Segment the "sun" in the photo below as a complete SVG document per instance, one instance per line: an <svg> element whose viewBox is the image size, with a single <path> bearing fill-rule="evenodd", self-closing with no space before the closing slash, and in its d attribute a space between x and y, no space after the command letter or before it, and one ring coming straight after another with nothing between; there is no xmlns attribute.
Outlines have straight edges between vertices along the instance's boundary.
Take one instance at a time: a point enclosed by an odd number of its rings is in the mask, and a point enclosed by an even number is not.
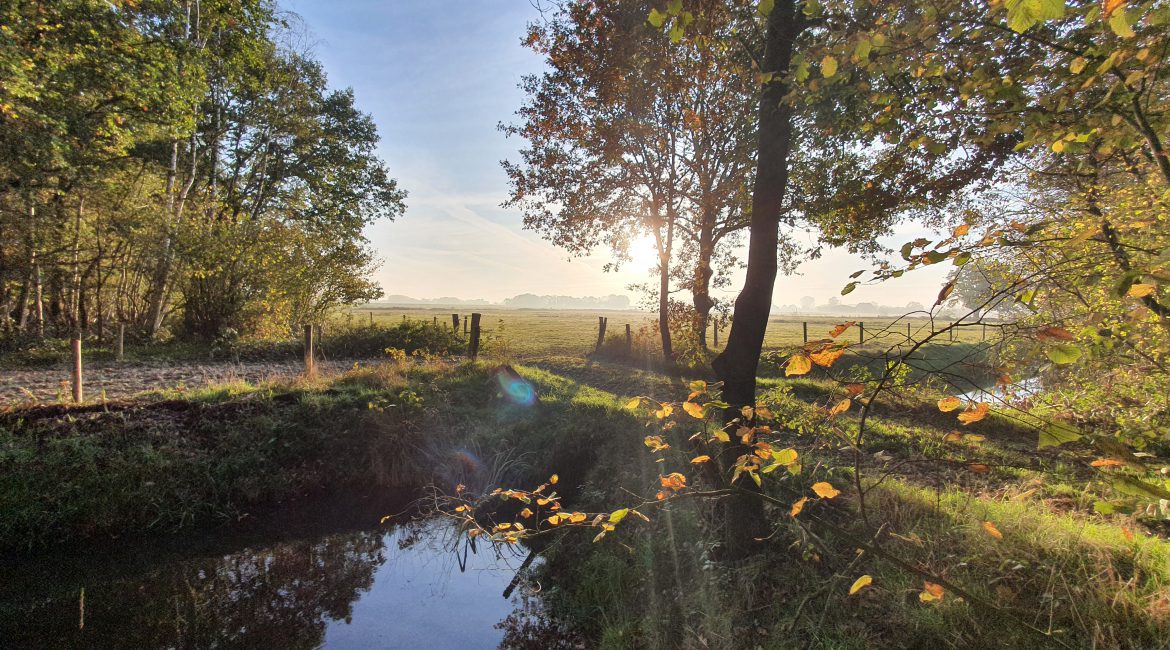
<svg viewBox="0 0 1170 650"><path fill-rule="evenodd" d="M651 235L643 235L630 240L628 250L629 261L622 264L630 270L638 273L648 271L656 267L658 263L658 254L654 239Z"/></svg>

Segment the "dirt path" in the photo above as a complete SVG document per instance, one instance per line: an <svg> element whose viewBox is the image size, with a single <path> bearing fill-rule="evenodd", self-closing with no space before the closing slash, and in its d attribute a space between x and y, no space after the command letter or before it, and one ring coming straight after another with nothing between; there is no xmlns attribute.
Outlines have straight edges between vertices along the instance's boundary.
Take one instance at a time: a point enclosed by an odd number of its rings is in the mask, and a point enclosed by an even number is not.
<svg viewBox="0 0 1170 650"><path fill-rule="evenodd" d="M201 363L173 363L97 366L86 368L84 377L86 399L99 399L104 392L107 399L125 398L148 390L176 388L182 386L192 390L210 384L238 380L253 382L269 379L295 376L304 370L300 361L285 362ZM70 396L70 369L62 367L56 368L15 371L0 371L0 405L16 402L55 402ZM354 361L319 362L318 366L325 372L351 367Z"/></svg>

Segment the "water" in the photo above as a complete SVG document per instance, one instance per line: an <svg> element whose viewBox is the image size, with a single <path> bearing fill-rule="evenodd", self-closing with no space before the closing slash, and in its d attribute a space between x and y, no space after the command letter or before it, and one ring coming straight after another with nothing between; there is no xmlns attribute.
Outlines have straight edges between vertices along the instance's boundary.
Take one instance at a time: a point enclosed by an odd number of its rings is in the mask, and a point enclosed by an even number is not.
<svg viewBox="0 0 1170 650"><path fill-rule="evenodd" d="M502 596L523 560L516 552L498 556L482 544L474 554L445 521L429 520L384 528L331 526L306 532L304 522L291 523L290 534L225 551L215 551L241 535L233 531L223 539L203 540L198 549L113 549L92 555L81 552L62 557L0 564L0 647L9 648L306 648L425 648L429 650L495 648L504 634L494 626L521 605L523 586L508 600ZM251 529L244 536L266 536Z"/></svg>
<svg viewBox="0 0 1170 650"><path fill-rule="evenodd" d="M977 402L984 401L994 404L1014 403L1031 398L1039 394L1044 389L1041 377L1033 376L1005 386L996 385L989 388L977 388L971 391L958 395L964 399Z"/></svg>

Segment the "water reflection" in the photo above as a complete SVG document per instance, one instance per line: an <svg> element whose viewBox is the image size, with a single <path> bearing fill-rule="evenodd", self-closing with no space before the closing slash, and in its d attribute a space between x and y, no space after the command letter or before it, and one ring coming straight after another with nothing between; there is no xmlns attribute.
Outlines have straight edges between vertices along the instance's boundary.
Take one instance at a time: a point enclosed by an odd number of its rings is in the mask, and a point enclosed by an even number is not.
<svg viewBox="0 0 1170 650"><path fill-rule="evenodd" d="M84 608L75 586L44 595L0 601L0 646L24 648L275 648L286 650L305 648L492 648L503 634L493 627L513 610L513 604L501 596L520 562L511 557L499 558L488 549L468 555L465 573L459 571L450 530L445 523L432 521L398 527L390 531L351 531L303 541L281 542L224 555L168 562L143 573L85 585Z"/></svg>

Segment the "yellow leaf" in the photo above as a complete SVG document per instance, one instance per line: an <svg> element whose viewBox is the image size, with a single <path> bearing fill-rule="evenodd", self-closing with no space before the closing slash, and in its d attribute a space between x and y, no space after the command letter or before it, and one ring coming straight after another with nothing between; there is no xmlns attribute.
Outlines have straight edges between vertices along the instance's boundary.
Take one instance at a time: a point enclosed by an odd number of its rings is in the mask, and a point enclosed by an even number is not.
<svg viewBox="0 0 1170 650"><path fill-rule="evenodd" d="M710 461L710 455L699 455L690 460L691 464L697 465Z"/></svg>
<svg viewBox="0 0 1170 650"><path fill-rule="evenodd" d="M802 354L798 354L790 358L786 365L785 375L788 376L808 374L812 367L812 363L808 357Z"/></svg>
<svg viewBox="0 0 1170 650"><path fill-rule="evenodd" d="M1053 142L1051 146L1053 152L1058 153L1063 152L1065 148L1065 144L1063 140L1058 140Z"/></svg>
<svg viewBox="0 0 1170 650"><path fill-rule="evenodd" d="M873 582L872 577L869 575L861 575L852 585L849 590L849 595L853 595Z"/></svg>
<svg viewBox="0 0 1170 650"><path fill-rule="evenodd" d="M1003 539L1003 535L992 522L988 521L984 521L982 525L987 534L996 539L1001 540Z"/></svg>
<svg viewBox="0 0 1170 650"><path fill-rule="evenodd" d="M790 511L790 515L794 517L798 516L802 511L804 506L808 500L808 497L802 497L793 504Z"/></svg>
<svg viewBox="0 0 1170 650"><path fill-rule="evenodd" d="M534 513L531 509L526 507L519 513L522 518L528 518L532 517Z"/></svg>
<svg viewBox="0 0 1170 650"><path fill-rule="evenodd" d="M960 398L953 396L949 396L939 400L937 404L940 411L943 412L948 412L956 410L962 405L962 401Z"/></svg>
<svg viewBox="0 0 1170 650"><path fill-rule="evenodd" d="M831 499L839 495L840 491L836 489L828 482L818 482L811 486L812 491L822 498Z"/></svg>
<svg viewBox="0 0 1170 650"><path fill-rule="evenodd" d="M689 401L683 403L683 410L692 417L698 419L702 419L705 417L702 405Z"/></svg>
<svg viewBox="0 0 1170 650"><path fill-rule="evenodd" d="M952 431L948 433L943 437L943 443L957 442L962 438L962 434L957 431Z"/></svg>
<svg viewBox="0 0 1170 650"><path fill-rule="evenodd" d="M608 522L616 524L621 522L628 514L630 512L628 508L622 508L611 513L608 518Z"/></svg>
<svg viewBox="0 0 1170 650"><path fill-rule="evenodd" d="M625 409L632 410L636 409L640 406L641 402L641 397L635 397L628 402L625 406Z"/></svg>
<svg viewBox="0 0 1170 650"><path fill-rule="evenodd" d="M670 448L670 445L664 441L664 438L660 435L653 435L644 437L644 445L651 449L654 452L665 450Z"/></svg>
<svg viewBox="0 0 1170 650"><path fill-rule="evenodd" d="M830 409L829 414L830 416L834 416L847 411L851 406L851 400L847 398L838 403Z"/></svg>
<svg viewBox="0 0 1170 650"><path fill-rule="evenodd" d="M940 600L943 598L945 593L943 588L939 585L928 581L924 581L924 589L919 596L921 602L930 602Z"/></svg>
<svg viewBox="0 0 1170 650"><path fill-rule="evenodd" d="M459 513L467 511L471 508L465 505L460 505L455 508L455 512Z"/></svg>
<svg viewBox="0 0 1170 650"><path fill-rule="evenodd" d="M957 238L958 237L964 236L969 233L970 228L969 224L963 224L956 227L952 232L952 236Z"/></svg>
<svg viewBox="0 0 1170 650"><path fill-rule="evenodd" d="M799 458L798 453L795 449L789 448L772 452L772 457L775 462L786 466L795 463Z"/></svg>
<svg viewBox="0 0 1170 650"><path fill-rule="evenodd" d="M989 411L990 405L985 402L980 402L973 408L963 412L958 415L958 419L964 426L984 419Z"/></svg>
<svg viewBox="0 0 1170 650"><path fill-rule="evenodd" d="M659 419L664 419L670 416L673 412L673 405L669 403L662 403L659 410L655 412L655 416Z"/></svg>
<svg viewBox="0 0 1170 650"><path fill-rule="evenodd" d="M546 519L547 523L554 525L558 525L561 520L561 515L552 515Z"/></svg>
<svg viewBox="0 0 1170 650"><path fill-rule="evenodd" d="M1154 293L1156 286L1152 284L1138 283L1132 285L1127 292L1127 296L1135 298L1142 298L1148 296Z"/></svg>
<svg viewBox="0 0 1170 650"><path fill-rule="evenodd" d="M750 419L754 416L754 411L753 407L749 406L743 406L741 409L741 414L745 419Z"/></svg>
<svg viewBox="0 0 1170 650"><path fill-rule="evenodd" d="M587 519L587 515L583 513L579 512L573 512L569 517L570 523L579 523Z"/></svg>
<svg viewBox="0 0 1170 650"><path fill-rule="evenodd" d="M550 484L555 485L559 480L559 476L556 474L554 474L550 477L549 482Z"/></svg>
<svg viewBox="0 0 1170 650"><path fill-rule="evenodd" d="M823 77L830 78L836 74L838 67L838 63L835 57L827 55L821 60L821 70Z"/></svg>
<svg viewBox="0 0 1170 650"><path fill-rule="evenodd" d="M1083 57L1076 57L1071 62L1069 66L1070 72L1075 75L1083 71L1087 64L1087 60Z"/></svg>
<svg viewBox="0 0 1170 650"><path fill-rule="evenodd" d="M844 353L844 349L838 348L829 348L809 355L809 359L816 364L825 367L831 367Z"/></svg>

